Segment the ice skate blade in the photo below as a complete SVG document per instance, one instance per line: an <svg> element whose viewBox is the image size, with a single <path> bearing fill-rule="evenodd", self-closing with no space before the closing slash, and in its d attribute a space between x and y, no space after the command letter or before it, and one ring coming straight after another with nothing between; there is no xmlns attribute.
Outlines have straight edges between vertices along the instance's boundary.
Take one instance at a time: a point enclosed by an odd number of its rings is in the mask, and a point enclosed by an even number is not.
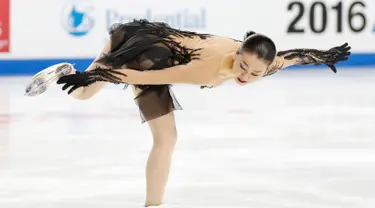
<svg viewBox="0 0 375 208"><path fill-rule="evenodd" d="M50 84L58 80L59 77L64 74L68 74L73 68L74 67L70 64L65 63L63 63L68 65L64 66L60 71L56 73L55 71L56 71L58 67L56 67L56 65L49 67L36 75L34 77L31 83L26 87L24 96L26 96L33 97L41 94L45 92ZM48 68L49 69L53 67L56 68L56 69L48 72ZM61 68L61 64L57 64L60 66Z"/></svg>

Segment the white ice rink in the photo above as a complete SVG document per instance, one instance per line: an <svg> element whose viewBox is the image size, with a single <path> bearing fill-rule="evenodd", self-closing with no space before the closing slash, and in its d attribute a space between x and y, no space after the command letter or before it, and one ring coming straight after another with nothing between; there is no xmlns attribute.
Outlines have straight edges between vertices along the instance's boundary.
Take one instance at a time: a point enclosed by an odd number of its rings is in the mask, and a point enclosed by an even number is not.
<svg viewBox="0 0 375 208"><path fill-rule="evenodd" d="M342 69L335 75L328 69L295 71L287 70L245 87L238 87L231 83L218 88L201 90L197 87L187 86L174 86L174 92L185 110L176 112L179 135L179 139L166 197L167 208L375 208L375 69ZM89 101L77 101L67 96L57 86L41 96L33 98L23 96L24 88L29 78L0 78L0 208L141 208L144 200L144 168L152 138L146 124L141 125L138 110L134 103L130 89L123 91L120 86L109 86Z"/></svg>

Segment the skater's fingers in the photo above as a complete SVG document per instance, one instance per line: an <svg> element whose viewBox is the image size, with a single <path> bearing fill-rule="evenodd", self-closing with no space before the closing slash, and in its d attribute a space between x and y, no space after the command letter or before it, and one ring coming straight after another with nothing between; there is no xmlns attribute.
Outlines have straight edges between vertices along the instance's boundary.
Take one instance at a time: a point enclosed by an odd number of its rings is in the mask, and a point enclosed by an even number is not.
<svg viewBox="0 0 375 208"><path fill-rule="evenodd" d="M326 65L335 73L337 73L337 70L335 66L333 65Z"/></svg>
<svg viewBox="0 0 375 208"><path fill-rule="evenodd" d="M70 94L76 90L77 89L81 87L82 86L76 85L72 87L68 92L68 94Z"/></svg>
<svg viewBox="0 0 375 208"><path fill-rule="evenodd" d="M340 60L341 61L347 61L348 59L348 57L345 57Z"/></svg>
<svg viewBox="0 0 375 208"><path fill-rule="evenodd" d="M59 84L65 84L67 82L63 82L65 81L60 79L59 80L58 79L56 83Z"/></svg>
<svg viewBox="0 0 375 208"><path fill-rule="evenodd" d="M349 57L351 53L350 52L348 53L342 54L336 59L341 60L342 60Z"/></svg>
<svg viewBox="0 0 375 208"><path fill-rule="evenodd" d="M63 85L62 90L64 91L71 86L73 86L73 84L72 84L66 83L68 84Z"/></svg>
<svg viewBox="0 0 375 208"><path fill-rule="evenodd" d="M64 84L69 82L72 78L71 76L73 75L67 75L69 76L64 76L58 79L56 83L59 84Z"/></svg>
<svg viewBox="0 0 375 208"><path fill-rule="evenodd" d="M348 46L348 43L344 43L344 44L338 47L342 48L346 48L344 47Z"/></svg>

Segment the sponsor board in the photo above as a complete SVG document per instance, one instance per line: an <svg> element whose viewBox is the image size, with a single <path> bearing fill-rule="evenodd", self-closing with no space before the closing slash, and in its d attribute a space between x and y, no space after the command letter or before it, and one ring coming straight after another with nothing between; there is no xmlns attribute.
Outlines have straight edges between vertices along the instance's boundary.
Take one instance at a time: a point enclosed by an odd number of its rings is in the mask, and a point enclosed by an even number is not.
<svg viewBox="0 0 375 208"><path fill-rule="evenodd" d="M10 50L10 0L0 0L0 53L8 53Z"/></svg>
<svg viewBox="0 0 375 208"><path fill-rule="evenodd" d="M253 0L246 1L240 0L232 0L230 5L225 1L201 0L180 1L162 0L157 1L147 0L138 1L96 0L61 0L47 1L43 0L23 1L12 0L11 5L11 36L7 40L12 39L12 55L0 53L0 73L6 69L19 71L20 64L27 63L36 71L37 64L68 60L88 64L97 55L101 52L103 46L108 40L108 29L114 23L122 23L138 19L145 18L151 21L163 21L176 28L207 33L241 39L246 31L250 30L267 35L274 40L279 50L284 50L294 48L308 48L327 49L348 42L352 47L353 57L341 66L370 66L375 65L375 15L375 1L369 0L327 0L323 1L307 0L298 1L294 0L265 0L261 1ZM43 64L38 68L44 68Z"/></svg>

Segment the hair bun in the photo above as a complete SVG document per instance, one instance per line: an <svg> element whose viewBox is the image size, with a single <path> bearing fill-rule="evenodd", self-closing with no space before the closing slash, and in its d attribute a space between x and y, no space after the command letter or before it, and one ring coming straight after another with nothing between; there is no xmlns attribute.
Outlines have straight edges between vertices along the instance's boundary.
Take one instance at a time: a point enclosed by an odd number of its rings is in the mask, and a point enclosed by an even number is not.
<svg viewBox="0 0 375 208"><path fill-rule="evenodd" d="M244 37L244 40L250 36L256 34L256 32L252 31L247 31Z"/></svg>

